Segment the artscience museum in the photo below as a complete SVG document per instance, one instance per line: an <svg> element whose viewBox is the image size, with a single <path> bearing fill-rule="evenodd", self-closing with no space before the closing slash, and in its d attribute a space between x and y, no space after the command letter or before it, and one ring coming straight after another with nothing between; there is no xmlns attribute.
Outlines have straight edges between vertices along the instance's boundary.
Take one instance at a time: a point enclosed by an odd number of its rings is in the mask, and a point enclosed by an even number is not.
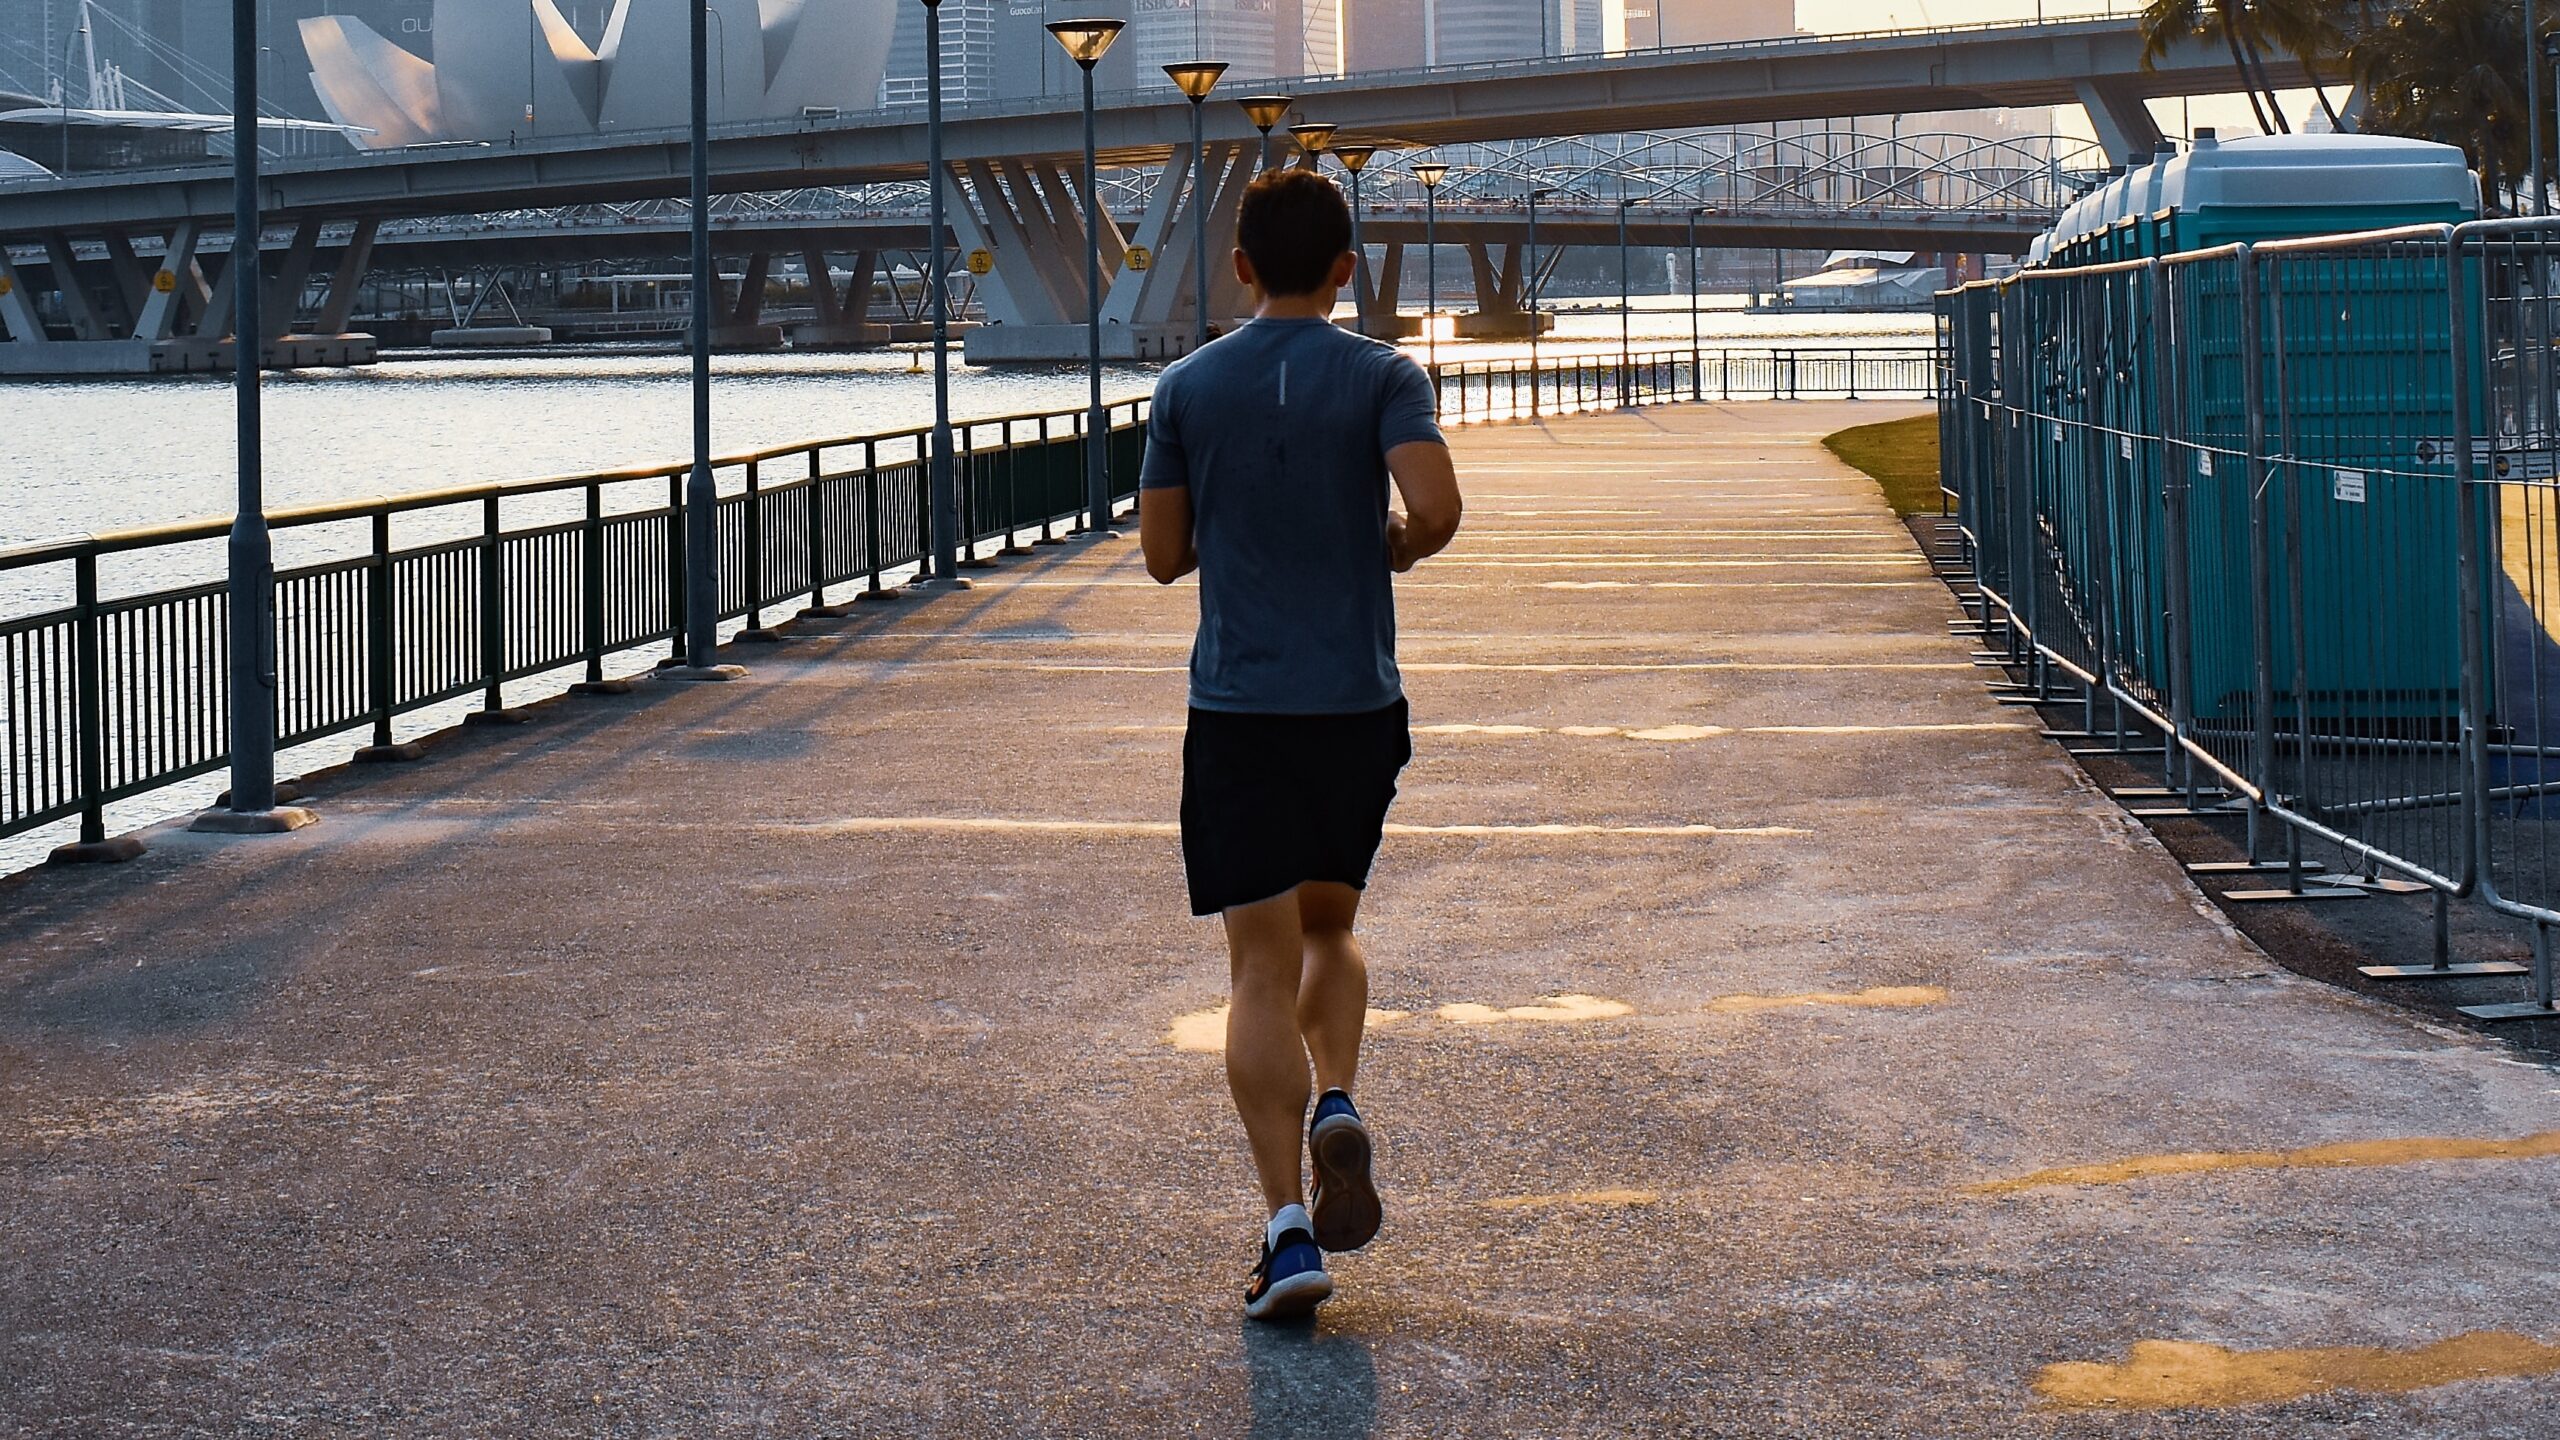
<svg viewBox="0 0 2560 1440"><path fill-rule="evenodd" d="M375 149L439 142L573 136L682 127L690 114L688 0L618 0L599 44L589 47L552 0L434 0L432 59L405 50L357 19L332 15L299 22L315 89L333 121L361 130L359 144ZM710 120L715 123L795 118L814 108L857 112L875 106L894 28L895 0L710 0Z"/></svg>

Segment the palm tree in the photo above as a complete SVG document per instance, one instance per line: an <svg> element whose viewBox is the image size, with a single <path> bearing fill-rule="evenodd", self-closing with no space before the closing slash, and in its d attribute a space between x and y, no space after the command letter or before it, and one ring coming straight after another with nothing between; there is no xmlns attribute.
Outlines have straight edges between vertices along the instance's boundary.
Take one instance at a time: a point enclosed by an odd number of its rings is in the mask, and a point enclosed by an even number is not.
<svg viewBox="0 0 2560 1440"><path fill-rule="evenodd" d="M2461 145L2482 176L2484 203L2498 204L2507 178L2523 172L2526 107L2523 65L2526 49L2520 6L2513 0L2399 0L2355 44L2351 58L2355 75L2368 91L2368 129Z"/></svg>
<svg viewBox="0 0 2560 1440"><path fill-rule="evenodd" d="M2235 69L2263 133L2291 132L2262 58L2270 49L2290 55L2314 75L2313 91L2332 128L2341 128L2341 118L2317 80L2319 66L2334 64L2348 53L2356 36L2370 25L2374 0L2152 0L2142 17L2146 65L2156 63L2178 39L2219 33L2231 51Z"/></svg>

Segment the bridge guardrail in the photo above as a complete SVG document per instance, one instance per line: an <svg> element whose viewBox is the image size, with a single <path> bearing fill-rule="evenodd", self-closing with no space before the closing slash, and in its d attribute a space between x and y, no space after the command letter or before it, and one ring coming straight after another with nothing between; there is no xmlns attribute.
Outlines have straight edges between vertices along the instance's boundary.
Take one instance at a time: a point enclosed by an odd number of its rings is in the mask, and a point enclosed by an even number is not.
<svg viewBox="0 0 2560 1440"><path fill-rule="evenodd" d="M298 553L273 578L279 748L361 731L369 742L358 758L398 758L396 720L427 708L477 700L477 714L500 717L538 678L576 676L576 686L613 687L610 658L660 645L677 658L687 579L682 565L686 463L428 491L271 511L279 546ZM174 562L227 536L228 518L193 521L0 550L0 838L75 819L83 843L105 839L108 807L228 766L227 590L218 575ZM886 590L887 578L918 564L927 551L926 428L775 446L716 458L720 616L759 637L777 611L805 597L813 611ZM1436 376L1446 419L1459 424L1631 404L1825 394L1928 394L1935 378L1927 351L1652 350L1629 357L1577 355L1443 365ZM1055 540L1082 509L1082 408L955 422L964 567L977 568ZM1133 397L1109 407L1114 500L1135 496L1149 401Z"/></svg>
<svg viewBox="0 0 2560 1440"><path fill-rule="evenodd" d="M2348 883L2400 876L2438 892L2437 973L2451 973L2442 905L2471 893L2535 927L2528 1005L2474 1007L2491 1018L2550 1014L2555 980L2549 933L2560 911L2560 756L2560 371L2560 221L2506 221L2263 243L1978 282L1939 297L1942 480L1989 628L2035 694L2079 699L2089 728L2134 755L2136 730L2159 732L2163 782L2189 813L2246 812L2249 861L2280 868L2286 894L2339 882L2305 857L2306 844L2325 848Z"/></svg>

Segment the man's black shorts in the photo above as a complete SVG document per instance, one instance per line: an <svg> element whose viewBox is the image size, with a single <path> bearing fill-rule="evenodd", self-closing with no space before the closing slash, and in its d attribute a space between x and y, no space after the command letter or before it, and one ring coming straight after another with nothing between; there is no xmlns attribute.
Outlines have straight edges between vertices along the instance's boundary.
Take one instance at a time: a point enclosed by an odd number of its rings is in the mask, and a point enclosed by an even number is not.
<svg viewBox="0 0 2560 1440"><path fill-rule="evenodd" d="M1401 770L1411 759L1408 705L1401 699L1381 710L1349 715L1264 715L1191 709L1185 744L1181 819L1183 848L1194 915L1204 916L1275 897L1309 881L1333 881L1364 889Z"/></svg>

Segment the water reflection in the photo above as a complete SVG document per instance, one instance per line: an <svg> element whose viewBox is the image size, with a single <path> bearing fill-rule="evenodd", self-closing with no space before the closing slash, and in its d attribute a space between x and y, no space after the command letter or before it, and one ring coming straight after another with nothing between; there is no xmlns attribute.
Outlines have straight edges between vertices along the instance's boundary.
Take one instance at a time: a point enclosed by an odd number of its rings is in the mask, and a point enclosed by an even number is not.
<svg viewBox="0 0 2560 1440"><path fill-rule="evenodd" d="M1312 1321L1277 1326L1249 1320L1242 1322L1242 1340L1249 1373L1249 1397L1253 1440L1361 1440L1375 1433L1377 1422L1377 1383L1370 1343L1362 1336L1324 1329Z"/></svg>

